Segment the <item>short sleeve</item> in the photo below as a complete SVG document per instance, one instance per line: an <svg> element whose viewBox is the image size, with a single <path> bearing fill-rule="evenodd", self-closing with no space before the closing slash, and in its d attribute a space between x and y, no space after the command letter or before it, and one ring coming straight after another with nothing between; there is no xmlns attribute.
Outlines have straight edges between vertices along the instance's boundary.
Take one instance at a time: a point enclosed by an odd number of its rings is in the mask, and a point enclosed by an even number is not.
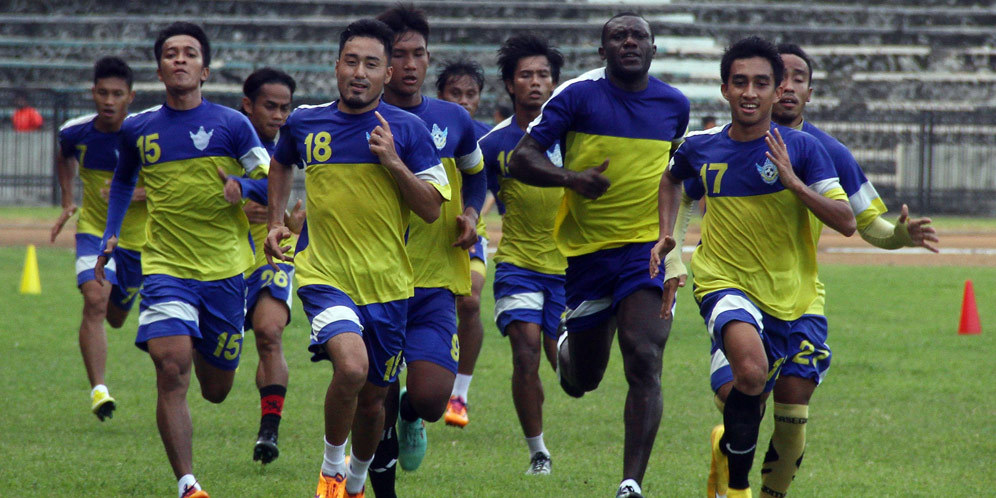
<svg viewBox="0 0 996 498"><path fill-rule="evenodd" d="M60 152L63 158L73 157L76 153L76 147L75 149L77 138L76 127L66 127L59 131L58 137Z"/></svg>
<svg viewBox="0 0 996 498"><path fill-rule="evenodd" d="M540 146L544 150L548 149L563 136L567 133L573 123L576 110L576 101L574 97L576 85L568 84L557 91L542 107L541 114L530 123L526 131Z"/></svg>
<svg viewBox="0 0 996 498"><path fill-rule="evenodd" d="M685 140L678 148L673 155L668 169L673 177L679 180L684 180L697 177L698 173L690 161L688 155L690 151L689 141Z"/></svg>
<svg viewBox="0 0 996 498"><path fill-rule="evenodd" d="M273 156L276 161L286 166L294 165L303 166L300 160L300 156L294 139L294 127L296 123L293 113L281 128Z"/></svg>
<svg viewBox="0 0 996 498"><path fill-rule="evenodd" d="M450 191L448 178L428 129L422 121L406 123L405 129L404 146L398 148L403 162L418 178L433 184L447 201L450 197Z"/></svg>
<svg viewBox="0 0 996 498"><path fill-rule="evenodd" d="M237 157L247 174L254 178L260 175L253 172L262 166L264 174L269 164L269 156L259 139L254 129L246 116L235 112L229 122L230 129L232 134L233 157Z"/></svg>

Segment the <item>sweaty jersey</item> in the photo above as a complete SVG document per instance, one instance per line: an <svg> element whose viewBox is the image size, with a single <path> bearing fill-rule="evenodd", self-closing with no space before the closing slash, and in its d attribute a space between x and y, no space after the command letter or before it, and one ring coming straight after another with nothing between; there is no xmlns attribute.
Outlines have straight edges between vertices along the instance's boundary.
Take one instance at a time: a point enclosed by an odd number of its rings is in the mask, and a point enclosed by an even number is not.
<svg viewBox="0 0 996 498"><path fill-rule="evenodd" d="M483 171L483 163L477 143L472 119L465 109L455 103L423 96L421 104L405 110L421 118L431 130L432 141L445 168L451 190L451 201L443 204L439 218L430 224L417 217L412 218L407 247L415 273L414 286L422 288L445 288L458 295L470 294L471 289L469 257L467 249L451 246L456 239L458 228L456 218L463 213L465 207L462 194L463 174L475 174Z"/></svg>
<svg viewBox="0 0 996 498"><path fill-rule="evenodd" d="M106 133L100 131L95 127L96 113L68 120L59 130L59 142L60 152L64 158L75 157L79 166L79 174L83 189L82 196L82 203L77 224L77 232L102 237L106 225L108 203L101 194L101 190L107 187L117 165L120 147L120 132ZM130 204L122 225L118 246L128 250L141 251L146 241L145 229L148 214L145 201L135 201ZM136 186L144 188L144 182L140 176Z"/></svg>
<svg viewBox="0 0 996 498"><path fill-rule="evenodd" d="M604 174L612 183L604 195L593 201L567 188L556 219L555 240L562 254L571 257L632 243L657 241L659 233L657 206L658 186L672 150L672 141L681 139L687 128L689 116L689 101L681 92L651 76L647 88L638 92L623 91L609 82L603 67L586 73L561 85L544 105L540 116L529 125L527 132L545 150L562 141L564 167L576 172L599 166L608 158L609 164Z"/></svg>
<svg viewBox="0 0 996 498"><path fill-rule="evenodd" d="M781 320L793 320L804 314L817 297L816 243L813 237L813 219L808 208L780 182L777 168L764 154L769 150L763 137L747 142L738 142L728 136L729 125L688 135L673 157L670 173L679 180L693 179L708 198L706 214L703 220L701 240L693 255L691 264L696 300L716 290L734 288L743 291L765 312ZM778 127L785 142L795 173L807 185L820 194L831 199L847 200L829 155L821 144L810 135L787 128Z"/></svg>
<svg viewBox="0 0 996 498"><path fill-rule="evenodd" d="M274 159L284 165L295 165L305 170L307 223L299 239L295 261L298 286L319 284L332 286L344 292L358 305L391 302L413 296L413 270L405 245L406 230L412 217L393 176L369 147L370 134L380 123L373 111L378 112L389 122L398 156L417 177L432 184L446 200L450 198L450 186L428 130L423 122L411 114L383 102L374 110L360 114L351 114L341 111L335 102L314 106L299 106L288 118L281 130Z"/></svg>
<svg viewBox="0 0 996 498"><path fill-rule="evenodd" d="M147 243L143 252L143 274L163 274L181 278L209 281L227 278L243 273L254 262L248 234L248 222L240 204L232 205L225 200L218 167L228 174L240 176L244 173L253 178L265 176L270 160L248 119L233 109L203 100L196 108L180 111L161 105L131 116L124 121L121 131L122 146L120 162L113 180L105 241L112 234L116 234L126 205L119 196L126 191L129 197L136 177L141 169L145 179L148 210Z"/></svg>
<svg viewBox="0 0 996 498"><path fill-rule="evenodd" d="M566 267L566 259L557 248L553 240L555 218L563 197L563 189L538 187L521 182L508 175L508 164L513 150L524 134L513 116L500 123L479 141L488 177L488 184L503 210L502 235L494 260L498 263L506 262L521 268L547 274L564 274ZM546 152L553 165L562 166L559 141Z"/></svg>

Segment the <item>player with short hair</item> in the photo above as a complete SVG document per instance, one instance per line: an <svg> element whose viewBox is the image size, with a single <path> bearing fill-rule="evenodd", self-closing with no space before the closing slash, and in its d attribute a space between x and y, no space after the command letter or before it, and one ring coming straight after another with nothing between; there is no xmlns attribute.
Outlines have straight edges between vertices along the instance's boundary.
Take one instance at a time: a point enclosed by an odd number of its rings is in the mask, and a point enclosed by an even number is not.
<svg viewBox="0 0 996 498"><path fill-rule="evenodd" d="M772 120L782 126L806 132L815 137L829 153L855 218L858 232L868 243L880 248L921 247L938 252L932 244L939 240L929 218L908 219L908 206L903 205L899 221L894 224L884 219L886 208L874 187L866 177L854 157L843 144L804 119L804 109L812 94L812 60L797 44L784 43L777 46L785 67L785 77L781 83L782 96L773 105ZM806 445L806 427L809 416L809 400L829 369L832 357L830 347L826 344L827 330L820 330L819 342L810 337L798 343L798 350L789 352L791 360L784 363L772 390L774 401L773 415L774 428L763 463L761 497L780 498L786 495L802 460ZM711 381L713 389L725 396L732 384L732 371L723 353L717 350L713 354ZM819 297L806 312L807 316L824 317L825 286L817 279ZM813 219L813 242L817 242L822 231L822 223ZM717 406L723 404L717 394ZM818 320L817 324L826 324L825 320ZM692 192L696 197L703 192Z"/></svg>
<svg viewBox="0 0 996 498"><path fill-rule="evenodd" d="M790 345L825 330L825 321L804 314L818 296L814 219L848 236L855 231L855 220L828 153L815 137L771 123L771 107L780 97L784 66L775 46L760 37L748 37L729 46L721 61L722 92L731 107L730 125L688 134L660 181L660 239L651 256L650 275L658 272L654 262L676 245L671 238L682 181L692 179L709 198L702 228L702 241L692 257L693 291L715 348L723 351L729 359L734 383L724 401L724 424L713 429L709 496L751 497L748 478L761 420L762 394L770 390L776 376L790 354ZM660 314L670 313L667 305L674 300L672 289Z"/></svg>
<svg viewBox="0 0 996 498"><path fill-rule="evenodd" d="M432 224L416 219L412 220L406 246L414 269L414 296L409 300L404 357L407 365L406 390L402 391L398 403L397 442L391 443L393 396L389 397L386 431L374 468L380 478L374 482L376 493L383 495L380 482L388 483L393 491L393 449L398 446L397 459L403 470L415 471L425 455L427 443L423 421L433 422L442 417L451 394L460 356L460 345L457 333L455 296L471 294L470 265L468 251L477 241L476 226L486 190L486 177L483 173L483 163L470 115L459 105L423 95L421 91L430 59L428 47L429 25L424 12L409 5L399 4L377 16L395 32L391 54L392 78L385 86L383 100L421 118L432 131L432 137L452 189L452 201L443 205L439 220Z"/></svg>
<svg viewBox="0 0 996 498"><path fill-rule="evenodd" d="M235 110L209 102L202 97L201 86L209 78L211 55L209 40L199 25L177 21L159 32L154 47L158 75L166 88L166 103L128 117L121 127L121 156L111 184L107 223L95 269L98 282L103 280L105 266L118 238L139 170L144 176L149 208L146 245L141 256L144 277L136 345L150 354L157 372L157 424L172 468L178 480L178 495L184 498L206 498L192 471L192 424L186 399L192 364L205 399L220 404L231 390L241 350L246 288L243 274L254 261L248 235L249 226L238 197L229 201L216 171L259 178L266 174L268 156L247 118Z"/></svg>
<svg viewBox="0 0 996 498"><path fill-rule="evenodd" d="M529 126L508 163L510 176L536 186L567 187L555 221L554 238L558 248L567 258L565 287L567 333L562 335L558 349L558 375L565 392L577 398L598 387L607 366L613 337L618 330L624 370L629 387L624 412L625 431L623 477L616 494L620 497L641 497L641 486L663 409L660 379L663 352L672 321L659 316L664 288L678 285L674 267L651 278L646 273L652 247L658 239L657 214L654 209L658 183L673 149L687 131L690 102L680 91L647 74L656 48L649 23L638 14L627 12L611 17L603 26L599 51L607 66L586 73L561 85L544 105L541 114ZM557 142L563 142L563 169L553 165L545 152Z"/></svg>
<svg viewBox="0 0 996 498"><path fill-rule="evenodd" d="M460 346L460 354L457 373L444 416L445 424L464 428L469 422L467 401L469 388L482 345L484 333L480 315L480 297L486 278L488 241L485 221L483 215L491 207L487 199L481 209L476 228L478 241L469 249L471 278L471 294L458 296L456 301L458 321L457 329ZM437 78L437 98L460 104L473 118L478 108L484 85L483 69L476 61L459 60L444 65ZM474 119L475 138L479 140L492 128L488 125Z"/></svg>
<svg viewBox="0 0 996 498"><path fill-rule="evenodd" d="M555 217L563 196L562 190L528 185L509 176L507 167L512 151L525 133L526 126L539 116L542 107L558 83L564 56L544 39L535 35L522 34L509 37L498 50L498 64L502 81L512 101L515 114L500 123L479 141L489 179L489 187L498 199L502 218L502 237L494 258L497 264L494 284L495 320L501 334L508 337L513 359L511 386L513 400L529 451L530 465L526 473L532 475L545 475L552 471L551 455L545 446L542 421L543 389L539 374L542 350L556 371L556 345L558 324L565 309L564 274L567 262L554 243L553 238ZM555 166L562 166L560 142L547 149L547 155Z"/></svg>
<svg viewBox="0 0 996 498"><path fill-rule="evenodd" d="M325 399L325 452L316 498L363 497L365 478L384 428L384 400L399 371L406 339L405 324L415 276L405 245L406 228L415 221L410 212L428 224L440 217L440 206L450 195L449 181L424 122L380 99L385 83L395 77L390 62L394 32L380 20L364 19L351 23L341 34L335 70L340 99L327 104L299 107L289 116L281 132L269 177L269 232L266 244L268 258L288 260L280 241L291 236L284 222L284 211L290 191L293 165L304 169L308 219L294 257L301 301L312 326L310 347L314 361L330 359L334 370ZM354 438L348 466L345 462L345 446L350 432Z"/></svg>
<svg viewBox="0 0 996 498"><path fill-rule="evenodd" d="M73 191L73 178L78 170L83 189L82 202L76 236L76 263L77 283L84 300L82 318L78 334L80 347L91 388L91 411L101 420L112 417L116 402L105 385L107 346L106 332L103 324L105 317L112 328L120 328L133 305L142 280L141 251L145 243L145 224L147 216L144 188L141 181L132 198L132 205L124 222L119 246L113 253L105 275L110 285L102 285L96 281L93 270L107 217L107 202L101 194L116 168L120 142L119 131L134 98L132 69L118 57L104 57L95 62L91 93L97 112L67 121L59 130L59 148L56 169L61 191L62 212L50 231L52 243L68 219L77 211Z"/></svg>

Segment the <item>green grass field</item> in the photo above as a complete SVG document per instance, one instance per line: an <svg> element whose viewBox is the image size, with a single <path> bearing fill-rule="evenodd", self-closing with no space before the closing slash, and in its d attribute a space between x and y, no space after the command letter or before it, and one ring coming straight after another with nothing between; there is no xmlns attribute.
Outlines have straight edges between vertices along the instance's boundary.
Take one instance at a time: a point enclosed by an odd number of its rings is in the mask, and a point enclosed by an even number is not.
<svg viewBox="0 0 996 498"><path fill-rule="evenodd" d="M993 389L996 285L996 268L826 266L821 270L828 287L833 369L814 399L809 426L809 448L791 494L802 497L985 496L993 492L992 463L996 450L996 400ZM43 295L28 297L17 292L25 248L0 248L0 320L4 352L0 372L0 394L6 407L0 419L0 496L173 496L176 488L154 422L154 372L147 355L133 346L137 313L119 330L109 330L108 383L120 406L113 419L101 424L89 411L88 387L76 340L81 303L73 275L73 252L63 249L39 249ZM416 473L399 473L398 492L403 496L612 496L621 476L623 377L617 352L599 389L576 401L561 392L552 371L544 366L541 374L546 387L545 436L554 458L553 476L524 477L528 457L511 401L509 385L511 362L509 348L490 320L493 302L489 283L483 299L486 339L470 394L471 424L461 431L438 423L429 427L430 448L425 463ZM253 382L256 348L247 344L233 391L222 405L211 405L199 397L195 382L189 398L194 424L195 473L213 497L312 495L322 459L322 399L332 371L329 363L311 364L306 352L308 325L296 301L293 320L285 334L285 349L292 376L281 432L281 457L266 468L250 460L259 417L259 398ZM708 388L708 341L688 289L683 289L663 371L664 415L644 485L648 497L702 497L708 465L708 430L720 420ZM968 277L974 281L984 332L978 336L956 335L963 283ZM760 462L771 428L770 417L763 424L752 482L757 490Z"/></svg>

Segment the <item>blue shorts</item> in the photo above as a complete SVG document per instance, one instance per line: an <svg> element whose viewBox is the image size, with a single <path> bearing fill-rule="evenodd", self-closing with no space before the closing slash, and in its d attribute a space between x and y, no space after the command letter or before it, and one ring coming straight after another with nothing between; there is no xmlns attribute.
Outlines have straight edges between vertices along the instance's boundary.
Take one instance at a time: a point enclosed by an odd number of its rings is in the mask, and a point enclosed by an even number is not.
<svg viewBox="0 0 996 498"><path fill-rule="evenodd" d="M94 269L97 259L100 254L99 248L101 243L101 237L90 234L77 233L75 236L76 246L76 256L75 267L78 287L89 281L95 280L95 274ZM116 258L112 257L107 262L104 268L105 279L113 285L117 285L117 263Z"/></svg>
<svg viewBox="0 0 996 498"><path fill-rule="evenodd" d="M141 262L141 252L125 249L119 247L114 249L112 258L115 262L117 284L111 287L110 303L120 309L126 311L130 311L135 302L135 298L142 286L143 276Z"/></svg>
<svg viewBox="0 0 996 498"><path fill-rule="evenodd" d="M408 300L401 300L357 306L350 297L340 290L328 285L306 285L298 289L298 293L312 328L308 350L313 354L312 361L316 362L329 358L324 346L332 337L344 333L357 333L363 338L369 363L367 380L375 385L386 387L396 380L400 367L405 338L405 322Z"/></svg>
<svg viewBox="0 0 996 498"><path fill-rule="evenodd" d="M193 338L194 348L212 365L223 370L236 370L241 352L243 323L245 312L245 280L242 274L220 280L208 281L184 279L162 274L145 275L141 295L139 325L135 345L147 351L147 341L154 338L179 335L187 335Z"/></svg>
<svg viewBox="0 0 996 498"><path fill-rule="evenodd" d="M454 293L444 288L415 288L413 297L408 300L408 307L404 356L406 362L427 361L442 366L456 374L459 357L459 344L457 332L457 319Z"/></svg>
<svg viewBox="0 0 996 498"><path fill-rule="evenodd" d="M567 308L566 323L569 333L592 329L608 320L615 312L620 302L636 291L645 288L650 288L662 291L665 279L663 260L660 265L660 271L655 279L649 276L650 252L656 241L641 243L632 243L620 247L597 251L589 254L567 258L565 287Z"/></svg>
<svg viewBox="0 0 996 498"><path fill-rule="evenodd" d="M725 354L721 338L722 328L731 321L741 321L753 325L758 332L764 345L769 366L769 371L764 392L769 392L773 388L778 375L790 375L813 380L817 383L821 382L830 365L831 353L826 343L828 326L826 318L821 315L804 315L795 320L789 321L780 320L762 311L741 290L725 289L705 295L699 305L712 341L712 357L710 369L710 381L713 392L734 379Z"/></svg>
<svg viewBox="0 0 996 498"><path fill-rule="evenodd" d="M249 330L253 328L251 320L257 301L265 290L276 300L284 302L287 307L287 323L289 323L292 309L293 295L292 289L293 285L294 266L283 263L276 263L280 271L275 271L268 265L256 269L247 280L247 311L245 320L244 329Z"/></svg>
<svg viewBox="0 0 996 498"><path fill-rule="evenodd" d="M506 328L514 321L538 324L546 336L556 339L558 327L565 309L564 285L565 277L561 275L546 274L522 268L509 263L499 263L495 269L494 292L495 301L494 312L495 320L499 330L503 336L507 335Z"/></svg>
<svg viewBox="0 0 996 498"><path fill-rule="evenodd" d="M486 265L487 263L487 258L488 240L485 238L479 235L477 243L473 247L469 249L469 257L472 259L478 259Z"/></svg>

